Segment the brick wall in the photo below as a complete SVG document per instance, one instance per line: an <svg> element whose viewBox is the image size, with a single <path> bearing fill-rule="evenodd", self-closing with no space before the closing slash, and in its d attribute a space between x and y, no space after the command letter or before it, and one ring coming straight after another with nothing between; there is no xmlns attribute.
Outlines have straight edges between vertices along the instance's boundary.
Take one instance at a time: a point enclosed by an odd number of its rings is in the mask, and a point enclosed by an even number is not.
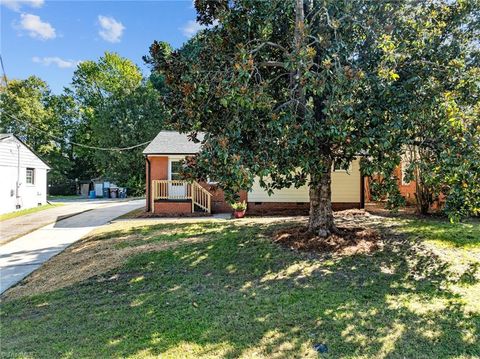
<svg viewBox="0 0 480 359"><path fill-rule="evenodd" d="M411 204L415 203L416 199L415 200L416 185L415 181L412 181L407 184L404 184L402 180L402 173L401 166L404 164L402 163L396 168L395 172L394 172L398 179L398 182L399 190L402 196L406 199L407 203Z"/></svg>
<svg viewBox="0 0 480 359"><path fill-rule="evenodd" d="M164 180L168 179L168 157L164 156L158 157L148 156L148 160L150 161L150 180ZM145 176L146 183L146 208L150 208L149 207L151 203L150 194L150 183L148 179L148 174L149 166L146 160L146 178Z"/></svg>
<svg viewBox="0 0 480 359"><path fill-rule="evenodd" d="M151 168L151 180L167 180L168 178L168 158L169 157L166 156L162 157L149 157L150 162L152 167Z"/></svg>
<svg viewBox="0 0 480 359"><path fill-rule="evenodd" d="M173 216L186 214L191 212L192 207L191 202L187 202L161 201L156 201L154 204L154 212L160 214L168 214Z"/></svg>
<svg viewBox="0 0 480 359"><path fill-rule="evenodd" d="M226 202L224 192L223 190L214 185L203 182L200 182L201 186L208 190L212 194L211 203L212 209L212 213L231 213L232 209L229 203ZM240 194L240 201L247 201L247 193L243 190Z"/></svg>
<svg viewBox="0 0 480 359"><path fill-rule="evenodd" d="M248 202L247 214L260 215L307 215L309 212L309 202L301 202L297 203L293 202L262 202L258 203L254 202ZM361 203L347 203L333 202L332 205L334 211L344 210L349 209L357 208L361 208Z"/></svg>

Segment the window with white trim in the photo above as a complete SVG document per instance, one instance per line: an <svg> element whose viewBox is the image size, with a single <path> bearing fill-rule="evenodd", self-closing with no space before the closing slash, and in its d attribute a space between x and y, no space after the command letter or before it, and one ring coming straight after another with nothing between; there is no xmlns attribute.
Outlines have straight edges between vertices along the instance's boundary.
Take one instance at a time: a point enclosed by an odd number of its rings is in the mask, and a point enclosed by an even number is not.
<svg viewBox="0 0 480 359"><path fill-rule="evenodd" d="M29 184L34 185L35 183L35 169L33 168L27 168L26 171L26 183Z"/></svg>
<svg viewBox="0 0 480 359"><path fill-rule="evenodd" d="M180 173L182 169L182 162L180 161L173 161L173 160L169 163L171 163L171 180L182 180Z"/></svg>

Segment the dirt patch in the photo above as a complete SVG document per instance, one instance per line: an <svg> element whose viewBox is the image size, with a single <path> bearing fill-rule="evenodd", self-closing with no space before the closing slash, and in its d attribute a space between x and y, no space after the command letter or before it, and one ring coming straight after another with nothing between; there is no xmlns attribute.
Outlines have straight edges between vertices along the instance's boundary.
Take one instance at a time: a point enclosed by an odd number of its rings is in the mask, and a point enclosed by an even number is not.
<svg viewBox="0 0 480 359"><path fill-rule="evenodd" d="M349 210L338 211L334 212L334 216L337 217L348 217L346 218L353 217L366 217L370 216L370 213L366 211L364 210L366 209L347 209Z"/></svg>
<svg viewBox="0 0 480 359"><path fill-rule="evenodd" d="M306 227L302 226L298 226L280 230L274 233L273 241L280 244L296 250L321 253L325 253L344 256L348 256L356 254L368 254L374 252L382 247L382 240L380 234L376 231L370 228L352 228L338 227L338 233L333 234L326 238L320 237L308 231Z"/></svg>

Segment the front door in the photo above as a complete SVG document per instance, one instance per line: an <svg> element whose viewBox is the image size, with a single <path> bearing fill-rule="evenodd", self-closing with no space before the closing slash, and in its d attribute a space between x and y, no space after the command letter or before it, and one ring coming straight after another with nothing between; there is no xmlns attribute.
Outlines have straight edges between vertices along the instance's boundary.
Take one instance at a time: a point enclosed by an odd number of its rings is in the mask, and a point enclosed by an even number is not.
<svg viewBox="0 0 480 359"><path fill-rule="evenodd" d="M186 198L186 187L185 182L183 182L180 175L181 167L181 161L177 160L170 160L169 176L169 180L174 181L180 181L178 182L170 182L169 187L169 197L173 198L182 199Z"/></svg>

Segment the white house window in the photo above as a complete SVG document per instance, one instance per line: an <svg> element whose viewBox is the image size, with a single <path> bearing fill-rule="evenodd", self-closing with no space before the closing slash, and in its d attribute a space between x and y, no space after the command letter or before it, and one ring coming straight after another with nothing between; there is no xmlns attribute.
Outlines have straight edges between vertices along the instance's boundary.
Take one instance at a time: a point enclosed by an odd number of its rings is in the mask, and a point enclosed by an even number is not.
<svg viewBox="0 0 480 359"><path fill-rule="evenodd" d="M171 180L181 180L182 178L180 174L180 173L182 169L182 165L180 161L171 161Z"/></svg>
<svg viewBox="0 0 480 359"><path fill-rule="evenodd" d="M347 173L351 172L351 162L347 162L335 161L333 167L334 172L347 172Z"/></svg>
<svg viewBox="0 0 480 359"><path fill-rule="evenodd" d="M26 183L29 184L35 184L35 169L33 168L27 168L26 171Z"/></svg>

